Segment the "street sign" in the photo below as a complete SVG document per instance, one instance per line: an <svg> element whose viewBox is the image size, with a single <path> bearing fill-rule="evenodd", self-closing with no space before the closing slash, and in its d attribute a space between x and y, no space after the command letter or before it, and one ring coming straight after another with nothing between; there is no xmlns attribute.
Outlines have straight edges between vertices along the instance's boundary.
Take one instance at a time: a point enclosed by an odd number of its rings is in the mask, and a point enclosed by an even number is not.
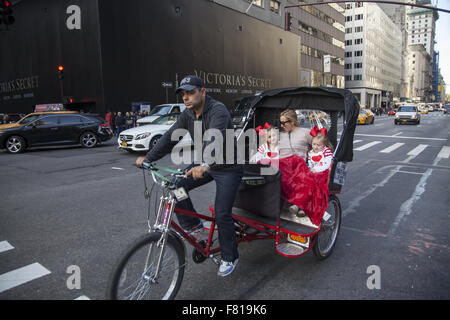
<svg viewBox="0 0 450 320"><path fill-rule="evenodd" d="M161 84L163 88L171 88L173 87L173 83L171 82L162 82Z"/></svg>

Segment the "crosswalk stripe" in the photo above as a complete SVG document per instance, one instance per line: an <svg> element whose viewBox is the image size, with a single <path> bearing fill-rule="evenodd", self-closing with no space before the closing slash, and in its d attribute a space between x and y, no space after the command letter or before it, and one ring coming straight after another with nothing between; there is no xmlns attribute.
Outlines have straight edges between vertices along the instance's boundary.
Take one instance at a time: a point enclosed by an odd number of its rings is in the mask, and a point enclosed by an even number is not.
<svg viewBox="0 0 450 320"><path fill-rule="evenodd" d="M450 156L450 147L448 146L443 146L438 155L436 156L439 158L449 158Z"/></svg>
<svg viewBox="0 0 450 320"><path fill-rule="evenodd" d="M404 145L404 143L396 143L392 145L391 146L380 151L382 153L389 153Z"/></svg>
<svg viewBox="0 0 450 320"><path fill-rule="evenodd" d="M0 253L13 249L15 248L7 241L1 241L0 244Z"/></svg>
<svg viewBox="0 0 450 320"><path fill-rule="evenodd" d="M370 143L369 143L355 149L353 150L356 151L361 151L369 148L380 143L383 143L380 141L374 141Z"/></svg>
<svg viewBox="0 0 450 320"><path fill-rule="evenodd" d="M364 140L354 140L353 143L357 143L362 141Z"/></svg>
<svg viewBox="0 0 450 320"><path fill-rule="evenodd" d="M423 144L419 144L418 146L409 152L408 151L407 155L412 156L416 156L420 154L424 149L428 147L428 145Z"/></svg>
<svg viewBox="0 0 450 320"><path fill-rule="evenodd" d="M23 284L41 277L52 273L44 267L38 263L33 263L33 264L11 271L4 274L0 275L0 293L12 288Z"/></svg>

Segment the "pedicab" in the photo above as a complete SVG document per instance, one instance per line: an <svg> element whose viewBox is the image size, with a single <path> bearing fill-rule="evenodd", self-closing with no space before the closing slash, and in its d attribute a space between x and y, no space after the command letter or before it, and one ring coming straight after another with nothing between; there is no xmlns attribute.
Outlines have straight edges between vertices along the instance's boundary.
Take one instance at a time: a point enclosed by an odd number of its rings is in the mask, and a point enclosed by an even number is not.
<svg viewBox="0 0 450 320"><path fill-rule="evenodd" d="M235 226L237 243L273 239L276 252L286 257L300 257L311 250L319 260L330 256L336 244L342 218L341 207L338 197L344 183L347 163L353 160L353 138L360 106L350 90L324 87L297 87L269 90L252 96L248 110L237 138L244 139L246 130L252 130L263 123L279 124L280 113L287 108L296 110L297 114L303 114L305 119L310 119L310 126L318 124L328 129L328 136L334 147L333 162L327 176L328 200L318 222L312 223L308 217L300 218L286 209L288 205L283 199L281 187L282 171L264 164L244 164L244 174L232 211L232 216ZM189 258L186 242L193 246L191 257L194 263L203 263L207 258L220 265L220 253L213 205L209 206L209 214L197 213L175 208L176 203L185 199L189 196L183 188L178 188L176 181L184 176L184 171L161 167L156 164L144 163L142 168L145 188L145 197L149 199L148 233L140 237L126 249L113 269L108 286L107 299L173 299L179 290ZM181 228L174 217L174 212L200 218L207 227L207 239L200 241ZM145 176L151 175L153 182L150 189ZM338 134L338 121L340 117L343 121ZM155 196L154 187L160 190L160 196ZM270 174L262 173L264 169L272 170ZM251 154L251 146L244 143ZM153 211L156 218L151 217Z"/></svg>

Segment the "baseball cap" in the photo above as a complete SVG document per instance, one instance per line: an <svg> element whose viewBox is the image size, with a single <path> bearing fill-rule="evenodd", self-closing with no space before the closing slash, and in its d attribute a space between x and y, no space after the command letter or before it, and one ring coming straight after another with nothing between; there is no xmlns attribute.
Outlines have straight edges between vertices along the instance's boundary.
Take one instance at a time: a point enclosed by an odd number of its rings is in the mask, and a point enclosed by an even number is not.
<svg viewBox="0 0 450 320"><path fill-rule="evenodd" d="M177 94L180 90L185 90L189 91L194 89L198 87L203 88L204 86L204 81L200 78L196 76L192 75L191 75L184 77L181 82L180 85L176 91Z"/></svg>

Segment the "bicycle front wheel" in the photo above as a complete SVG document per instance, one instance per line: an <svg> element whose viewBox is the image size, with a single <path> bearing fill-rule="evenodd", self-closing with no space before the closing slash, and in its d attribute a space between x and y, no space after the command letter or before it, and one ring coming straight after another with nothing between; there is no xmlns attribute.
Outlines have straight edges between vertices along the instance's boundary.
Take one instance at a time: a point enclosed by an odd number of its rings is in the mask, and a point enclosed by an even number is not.
<svg viewBox="0 0 450 320"><path fill-rule="evenodd" d="M184 275L185 259L184 247L172 234L168 234L167 240L163 247L161 239L162 234L158 232L154 232L140 238L126 250L113 272L110 279L107 295L109 299L118 300L167 300L174 299L180 287ZM159 261L159 271L157 276L156 273Z"/></svg>

